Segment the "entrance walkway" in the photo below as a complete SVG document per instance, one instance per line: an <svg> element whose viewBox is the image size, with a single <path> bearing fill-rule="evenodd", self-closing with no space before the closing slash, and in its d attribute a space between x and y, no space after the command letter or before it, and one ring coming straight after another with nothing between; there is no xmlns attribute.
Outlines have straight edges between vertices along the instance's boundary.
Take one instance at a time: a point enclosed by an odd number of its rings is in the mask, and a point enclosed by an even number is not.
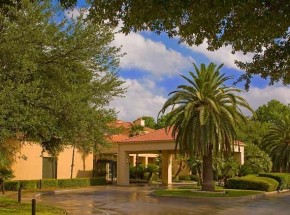
<svg viewBox="0 0 290 215"><path fill-rule="evenodd" d="M131 186L127 187L111 186L103 186L83 191L71 192L53 195L45 195L40 197L37 201L42 203L56 206L67 210L69 215L92 214L104 214L117 215L124 214L135 215L148 215L176 215L183 214L206 215L210 214L225 215L245 215L269 215L275 214L284 215L289 214L290 192L269 196L264 199L252 201L248 198L246 199L228 199L224 198L220 199L214 198L174 198L164 197L158 198L151 195L151 192L159 187L145 186Z"/></svg>

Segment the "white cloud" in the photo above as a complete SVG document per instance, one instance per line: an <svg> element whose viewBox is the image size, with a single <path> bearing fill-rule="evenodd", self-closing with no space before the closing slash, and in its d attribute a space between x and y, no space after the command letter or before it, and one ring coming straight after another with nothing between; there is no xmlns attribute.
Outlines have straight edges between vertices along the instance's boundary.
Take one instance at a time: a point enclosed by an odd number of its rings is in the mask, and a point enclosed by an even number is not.
<svg viewBox="0 0 290 215"><path fill-rule="evenodd" d="M253 54L249 54L245 55L241 52L237 52L234 54L231 53L232 50L230 46L224 46L219 49L215 51L209 51L207 50L207 46L208 46L206 41L204 41L201 45L197 46L189 46L185 44L183 44L183 46L193 51L204 55L211 61L217 64L219 64L223 63L226 67L234 69L241 70L234 64L235 60L246 62L250 62L253 56Z"/></svg>
<svg viewBox="0 0 290 215"><path fill-rule="evenodd" d="M183 70L191 67L193 59L190 57L185 57L179 52L167 48L164 44L160 42L156 42L149 39L145 39L142 35L135 33L131 33L127 36L121 33L117 33L113 45L118 46L123 46L121 51L127 53L121 60L120 68L129 69L139 69L144 70L158 77L162 77L164 75L174 75L182 73Z"/></svg>
<svg viewBox="0 0 290 215"><path fill-rule="evenodd" d="M290 88L281 86L277 87L272 86L268 86L266 87L261 89L256 87L251 87L249 91L247 92L242 93L242 95L251 106L255 111L259 106L260 106L269 102L270 100L275 99L285 104L289 104L290 102ZM247 111L246 114L248 113Z"/></svg>
<svg viewBox="0 0 290 215"><path fill-rule="evenodd" d="M111 102L111 107L114 107L118 112L118 118L122 120L128 121L132 121L142 116L151 116L155 118L155 121L159 112L166 100L166 98L162 96L163 89L156 87L154 82L147 79L141 81L133 79L126 79L124 86L129 88L125 94L125 98L118 98Z"/></svg>
<svg viewBox="0 0 290 215"><path fill-rule="evenodd" d="M167 97L163 96L164 92L162 88L158 88L153 81L148 80L148 79L141 81L133 79L126 79L124 86L129 86L127 93L125 94L125 98L118 98L111 103L111 107L114 107L119 112L118 117L119 119L127 121L132 121L140 117L145 115L152 116L156 119L158 113L167 99ZM251 87L249 91L241 93L240 97L241 96L246 99L246 100L255 111L259 106L260 106L269 102L270 100L275 99L285 104L290 104L290 87L280 87L268 86L262 89L254 87ZM251 115L249 111L243 111L247 115Z"/></svg>

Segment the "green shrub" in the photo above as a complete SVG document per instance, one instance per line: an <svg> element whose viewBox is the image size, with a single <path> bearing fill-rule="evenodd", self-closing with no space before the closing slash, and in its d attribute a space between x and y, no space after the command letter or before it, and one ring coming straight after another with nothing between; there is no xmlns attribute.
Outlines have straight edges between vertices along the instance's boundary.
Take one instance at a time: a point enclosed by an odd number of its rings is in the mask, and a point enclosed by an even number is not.
<svg viewBox="0 0 290 215"><path fill-rule="evenodd" d="M245 164L241 166L239 173L240 176L244 176L252 174L258 174L258 172L253 171L253 168L249 165Z"/></svg>
<svg viewBox="0 0 290 215"><path fill-rule="evenodd" d="M290 174L288 173L262 173L264 174L259 174L259 176L264 177L268 177L274 179L279 182L278 190L289 189L290 187Z"/></svg>
<svg viewBox="0 0 290 215"><path fill-rule="evenodd" d="M261 150L258 146L253 144L247 143L245 149L245 162L242 166L238 175L245 176L249 174L256 174L263 173L271 171L272 167L272 163L271 159L268 154Z"/></svg>
<svg viewBox="0 0 290 215"><path fill-rule="evenodd" d="M40 179L41 187L42 188L57 188L58 186L58 179L42 179L41 181ZM40 189L40 186L39 187Z"/></svg>
<svg viewBox="0 0 290 215"><path fill-rule="evenodd" d="M58 179L58 187L61 188L79 187L90 186L90 179L88 178L78 178L74 179Z"/></svg>
<svg viewBox="0 0 290 215"><path fill-rule="evenodd" d="M5 190L10 191L17 191L20 187L19 181L6 181L5 184Z"/></svg>
<svg viewBox="0 0 290 215"><path fill-rule="evenodd" d="M191 176L189 175L180 175L179 178L179 180L183 180L190 181L191 180Z"/></svg>
<svg viewBox="0 0 290 215"><path fill-rule="evenodd" d="M102 177L98 178L91 178L90 181L90 185L93 186L103 185L107 184L105 177Z"/></svg>
<svg viewBox="0 0 290 215"><path fill-rule="evenodd" d="M21 190L22 189L27 190L31 190L36 189L38 188L39 180L20 180L19 182Z"/></svg>
<svg viewBox="0 0 290 215"><path fill-rule="evenodd" d="M149 181L152 181L153 179L154 174L155 174L159 172L159 166L155 164L148 164L146 168L145 179Z"/></svg>
<svg viewBox="0 0 290 215"><path fill-rule="evenodd" d="M143 179L129 179L129 182L132 183L148 183L148 181Z"/></svg>
<svg viewBox="0 0 290 215"><path fill-rule="evenodd" d="M145 175L146 169L144 165L142 164L135 166L130 166L129 171L129 177L132 179L139 179L143 180L145 179Z"/></svg>
<svg viewBox="0 0 290 215"><path fill-rule="evenodd" d="M230 178L225 185L225 188L232 189L236 189L253 190L268 191L266 192L278 190L277 189L279 184L276 180L269 178L263 177L259 177L252 175L248 175L250 176L246 176L237 178Z"/></svg>
<svg viewBox="0 0 290 215"><path fill-rule="evenodd" d="M65 179L52 179L32 180L31 180L9 181L5 182L5 190L13 191L17 191L19 187L20 188L26 190L31 190L39 188L63 188L80 187L93 186L102 185L106 184L106 180L103 176L99 178L85 178Z"/></svg>

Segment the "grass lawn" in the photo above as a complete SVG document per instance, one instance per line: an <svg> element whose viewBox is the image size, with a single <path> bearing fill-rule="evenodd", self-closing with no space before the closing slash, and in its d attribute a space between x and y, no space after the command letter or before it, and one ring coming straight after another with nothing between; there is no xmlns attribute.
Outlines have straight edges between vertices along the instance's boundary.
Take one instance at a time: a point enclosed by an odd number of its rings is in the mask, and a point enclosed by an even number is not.
<svg viewBox="0 0 290 215"><path fill-rule="evenodd" d="M0 197L0 215L31 215L31 207L32 209L31 203L18 203L17 200L12 199L5 197L1 196L3 197ZM67 213L64 210L52 207L40 205L41 204L36 204L36 214L39 215L63 215Z"/></svg>
<svg viewBox="0 0 290 215"><path fill-rule="evenodd" d="M165 190L158 190L154 191L154 194L157 196L179 197L239 197L243 196L254 195L264 193L260 191L240 190L219 190L216 192L203 192L192 189L167 189Z"/></svg>

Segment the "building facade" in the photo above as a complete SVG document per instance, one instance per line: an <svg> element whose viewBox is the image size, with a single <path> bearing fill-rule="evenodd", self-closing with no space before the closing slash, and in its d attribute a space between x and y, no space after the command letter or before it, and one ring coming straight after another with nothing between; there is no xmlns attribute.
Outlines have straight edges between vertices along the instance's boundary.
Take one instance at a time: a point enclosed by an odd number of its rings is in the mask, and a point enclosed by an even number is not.
<svg viewBox="0 0 290 215"><path fill-rule="evenodd" d="M16 155L16 160L12 167L13 172L14 176L13 180L27 180L50 179L66 179L71 178L71 171L73 151L73 147L69 146L64 149L59 155L58 157L52 157L47 153L43 151L41 145L37 143L33 142L24 142L22 143L14 141L16 142L13 144L21 144L19 152ZM93 155L91 154L85 156L75 148L73 167L72 178L86 178L92 176L93 164Z"/></svg>

